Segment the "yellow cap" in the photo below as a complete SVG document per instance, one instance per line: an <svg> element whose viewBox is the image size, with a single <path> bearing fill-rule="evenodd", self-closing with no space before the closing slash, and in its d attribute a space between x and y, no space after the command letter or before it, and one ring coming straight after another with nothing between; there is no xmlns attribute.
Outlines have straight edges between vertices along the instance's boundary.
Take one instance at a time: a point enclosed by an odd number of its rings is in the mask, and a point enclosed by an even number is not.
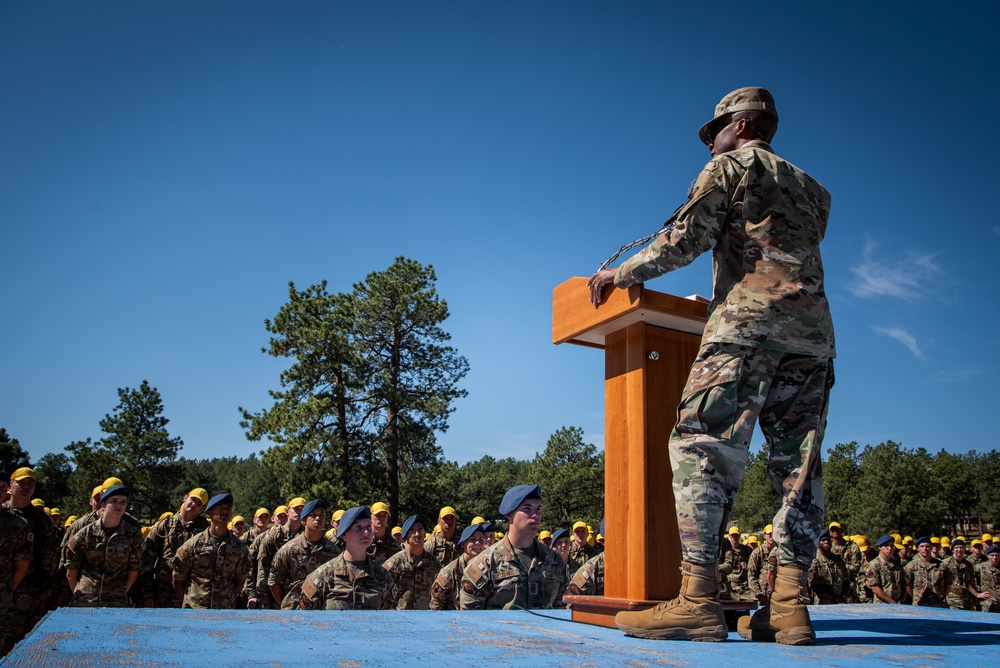
<svg viewBox="0 0 1000 668"><path fill-rule="evenodd" d="M748 545L752 543L755 544L759 544L759 540L758 539L755 535L751 534L752 535L749 535L746 542Z"/></svg>
<svg viewBox="0 0 1000 668"><path fill-rule="evenodd" d="M930 540L932 544L940 544L942 540L938 537L931 536Z"/></svg>
<svg viewBox="0 0 1000 668"><path fill-rule="evenodd" d="M912 536L905 536L903 539L903 544L908 545L913 544L914 540Z"/></svg>
<svg viewBox="0 0 1000 668"><path fill-rule="evenodd" d="M573 524L572 529L574 533L578 528L582 528L586 529L587 527L586 523L582 521L578 521Z"/></svg>
<svg viewBox="0 0 1000 668"><path fill-rule="evenodd" d="M444 506L439 512L439 519L450 515L457 518L457 514L454 508L449 506Z"/></svg>
<svg viewBox="0 0 1000 668"><path fill-rule="evenodd" d="M104 490L103 489L100 485L93 488L91 495L91 497L97 497L101 496Z"/></svg>
<svg viewBox="0 0 1000 668"><path fill-rule="evenodd" d="M246 523L244 517L240 515L235 515L232 519L230 523L230 528L237 523L240 522Z"/></svg>
<svg viewBox="0 0 1000 668"><path fill-rule="evenodd" d="M174 514L173 513L169 511L165 511L167 512L164 512L159 516L158 521L172 516Z"/></svg>
<svg viewBox="0 0 1000 668"><path fill-rule="evenodd" d="M205 489L198 487L200 488L195 488L189 491L188 496L197 498L202 502L202 506L208 503L209 497L208 493Z"/></svg>
<svg viewBox="0 0 1000 668"><path fill-rule="evenodd" d="M596 540L599 542L604 540L604 536L602 534L598 533L596 537Z"/></svg>
<svg viewBox="0 0 1000 668"><path fill-rule="evenodd" d="M829 524L828 529L838 528L842 529L841 523L834 521Z"/></svg>
<svg viewBox="0 0 1000 668"><path fill-rule="evenodd" d="M45 507L41 507L43 511L46 515L51 516L51 513L49 509Z"/></svg>
<svg viewBox="0 0 1000 668"><path fill-rule="evenodd" d="M471 525L484 524L486 523L486 521L483 517L479 516L476 516L470 523Z"/></svg>
<svg viewBox="0 0 1000 668"><path fill-rule="evenodd" d="M898 542L894 544L894 545L897 550L899 550L903 549L904 545Z"/></svg>
<svg viewBox="0 0 1000 668"><path fill-rule="evenodd" d="M868 545L867 538L864 536L856 536L854 539L855 544L862 550L867 550L869 546Z"/></svg>
<svg viewBox="0 0 1000 668"><path fill-rule="evenodd" d="M45 504L43 500L36 498L31 500L31 504L32 506L44 508Z"/></svg>
<svg viewBox="0 0 1000 668"><path fill-rule="evenodd" d="M763 533L773 533L773 525L771 524L769 524L764 527Z"/></svg>
<svg viewBox="0 0 1000 668"><path fill-rule="evenodd" d="M994 538L991 534L987 533L984 533L981 538L982 541L987 542L985 541L989 541L993 542Z"/></svg>
<svg viewBox="0 0 1000 668"><path fill-rule="evenodd" d="M739 534L741 533L739 528L735 525L729 528L728 534L731 535L735 534Z"/></svg>
<svg viewBox="0 0 1000 668"><path fill-rule="evenodd" d="M339 509L334 512L332 516L332 520L337 521L339 521L343 515L344 515L345 511L341 509Z"/></svg>
<svg viewBox="0 0 1000 668"><path fill-rule="evenodd" d="M391 531L391 535L396 536L401 536L402 534L402 527L398 526L395 526Z"/></svg>
<svg viewBox="0 0 1000 668"><path fill-rule="evenodd" d="M538 535L538 540L542 540L546 538L551 538L552 536L551 532L550 532L546 530L542 530Z"/></svg>
<svg viewBox="0 0 1000 668"><path fill-rule="evenodd" d="M74 515L71 515L66 519L64 523L64 527L68 527L72 525L78 518Z"/></svg>
<svg viewBox="0 0 1000 668"><path fill-rule="evenodd" d="M297 497L289 501L288 506L290 508L294 508L300 506L304 506L308 503L303 497Z"/></svg>
<svg viewBox="0 0 1000 668"><path fill-rule="evenodd" d="M29 478L38 480L34 471L34 470L29 467L20 467L11 474L10 479L12 481L16 481Z"/></svg>
<svg viewBox="0 0 1000 668"><path fill-rule="evenodd" d="M496 541L502 540L504 536L504 533L497 531L495 532L494 533L494 537Z"/></svg>
<svg viewBox="0 0 1000 668"><path fill-rule="evenodd" d="M284 505L277 506L274 512L273 515L277 515L285 513L289 512L288 511L288 507Z"/></svg>
<svg viewBox="0 0 1000 668"><path fill-rule="evenodd" d="M106 491L110 487L118 485L124 485L123 481L116 477L109 477L101 484L102 491Z"/></svg>
<svg viewBox="0 0 1000 668"><path fill-rule="evenodd" d="M965 537L960 535L960 536L957 537L956 540L962 540L964 543L966 540L966 538Z"/></svg>
<svg viewBox="0 0 1000 668"><path fill-rule="evenodd" d="M971 546L982 545L983 541L982 540L977 538L978 539L973 539L971 543Z"/></svg>
<svg viewBox="0 0 1000 668"><path fill-rule="evenodd" d="M146 538L150 532L152 528L153 527L147 526L142 526L141 529L141 534L143 538Z"/></svg>
<svg viewBox="0 0 1000 668"><path fill-rule="evenodd" d="M442 531L441 526L439 525L435 525L432 533L438 533Z"/></svg>
<svg viewBox="0 0 1000 668"><path fill-rule="evenodd" d="M59 508L51 508L50 510L50 514L54 516L61 516L61 512L60 512Z"/></svg>
<svg viewBox="0 0 1000 668"><path fill-rule="evenodd" d="M255 519L259 518L265 515L270 516L270 511L266 508L262 507L257 509L254 515Z"/></svg>
<svg viewBox="0 0 1000 668"><path fill-rule="evenodd" d="M950 547L951 543L951 539L949 537L945 536L940 539L940 543L942 547Z"/></svg>
<svg viewBox="0 0 1000 668"><path fill-rule="evenodd" d="M901 535L897 533L891 533L890 536L894 539L895 543L899 543L903 540L902 539Z"/></svg>
<svg viewBox="0 0 1000 668"><path fill-rule="evenodd" d="M370 510L371 514L377 514L382 512L389 513L389 507L385 503L381 502L377 502L371 505Z"/></svg>

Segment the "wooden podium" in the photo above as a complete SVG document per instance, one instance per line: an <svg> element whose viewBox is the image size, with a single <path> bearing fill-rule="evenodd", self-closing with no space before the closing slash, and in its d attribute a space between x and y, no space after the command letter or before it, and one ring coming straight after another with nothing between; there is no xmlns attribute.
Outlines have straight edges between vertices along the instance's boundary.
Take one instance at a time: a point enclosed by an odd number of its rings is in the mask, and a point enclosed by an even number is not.
<svg viewBox="0 0 1000 668"><path fill-rule="evenodd" d="M639 285L623 290L612 290L597 309L590 303L586 277L573 277L553 290L553 341L605 349L605 597L567 596L574 620L614 627L614 616L618 611L645 607L675 597L679 591L681 554L672 487L672 474L667 445L687 376L698 351L707 315L707 302L650 291Z"/></svg>

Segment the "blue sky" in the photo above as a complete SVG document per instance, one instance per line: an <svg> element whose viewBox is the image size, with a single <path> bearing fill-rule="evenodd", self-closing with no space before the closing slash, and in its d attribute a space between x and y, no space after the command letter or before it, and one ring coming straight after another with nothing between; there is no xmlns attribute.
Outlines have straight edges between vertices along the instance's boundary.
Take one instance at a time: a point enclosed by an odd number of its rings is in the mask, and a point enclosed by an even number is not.
<svg viewBox="0 0 1000 668"><path fill-rule="evenodd" d="M246 456L264 445L245 441L236 406L263 409L284 363L259 352L268 340L262 323L286 301L289 280L301 288L325 279L338 292L403 255L434 266L452 315L444 325L472 366L448 430L439 440L447 458L465 462L485 455L530 458L561 425L582 426L589 441L603 445L603 361L599 351L551 344L551 290L568 277L589 275L618 247L655 229L680 202L709 155L695 135L722 95L742 85L767 85L782 115L774 149L818 178L834 196L823 253L840 351L826 443L898 440L905 446L959 452L998 448L997 434L977 419L995 410L1000 217L989 199L997 193L994 150L998 137L996 6L984 4L974 15L939 5L934 12L880 10L875 4L719 3L678 8L671 3L513 2L175 2L0 3L0 248L0 422L36 459L77 439L100 436L97 422L117 404L116 388L149 381L161 391L172 435L183 437L185 457ZM649 287L674 294L711 294L710 260L705 256L683 271L655 280Z"/></svg>

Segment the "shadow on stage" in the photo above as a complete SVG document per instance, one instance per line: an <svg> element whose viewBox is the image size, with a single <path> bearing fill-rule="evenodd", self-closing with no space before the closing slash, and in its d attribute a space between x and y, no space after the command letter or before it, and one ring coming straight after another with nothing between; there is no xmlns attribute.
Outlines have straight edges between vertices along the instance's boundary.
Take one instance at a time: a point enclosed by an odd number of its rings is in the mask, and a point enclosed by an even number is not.
<svg viewBox="0 0 1000 668"><path fill-rule="evenodd" d="M880 645L891 646L965 646L1000 645L1000 621L996 622L957 619L952 619L848 618L813 620L813 626L819 636L817 645L871 645L873 641Z"/></svg>

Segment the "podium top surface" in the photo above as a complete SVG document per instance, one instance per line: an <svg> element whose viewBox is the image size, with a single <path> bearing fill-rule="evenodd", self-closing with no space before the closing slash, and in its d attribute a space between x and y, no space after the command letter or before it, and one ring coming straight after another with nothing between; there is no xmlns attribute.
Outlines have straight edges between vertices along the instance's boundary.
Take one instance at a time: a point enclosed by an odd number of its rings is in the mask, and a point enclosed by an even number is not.
<svg viewBox="0 0 1000 668"><path fill-rule="evenodd" d="M707 302L689 298L683 298L646 289L643 285L636 285L624 290L618 289L609 292L600 306L596 308L589 301L590 292L585 277L573 277L553 289L553 344L570 343L593 347L603 348L606 336L637 322L641 322L668 329L699 335L703 333L707 316Z"/></svg>

